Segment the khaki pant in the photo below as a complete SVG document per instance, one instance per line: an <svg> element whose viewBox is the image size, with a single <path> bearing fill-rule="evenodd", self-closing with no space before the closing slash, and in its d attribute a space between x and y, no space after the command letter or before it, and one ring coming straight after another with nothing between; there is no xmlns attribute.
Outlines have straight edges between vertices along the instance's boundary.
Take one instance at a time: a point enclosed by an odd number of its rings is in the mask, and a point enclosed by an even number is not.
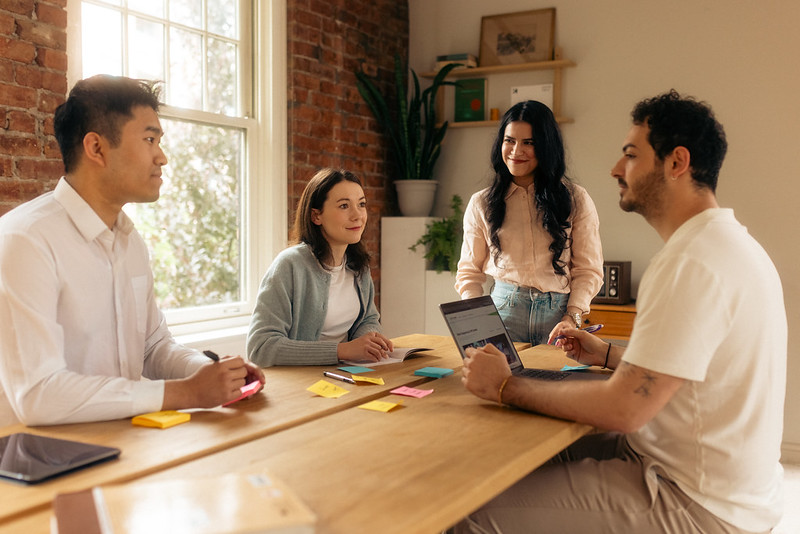
<svg viewBox="0 0 800 534"><path fill-rule="evenodd" d="M743 532L721 520L694 502L674 483L662 476L661 470L653 461L639 456L628 445L623 434L602 433L586 436L456 525L450 532L458 534L571 533L701 533L726 534Z"/></svg>

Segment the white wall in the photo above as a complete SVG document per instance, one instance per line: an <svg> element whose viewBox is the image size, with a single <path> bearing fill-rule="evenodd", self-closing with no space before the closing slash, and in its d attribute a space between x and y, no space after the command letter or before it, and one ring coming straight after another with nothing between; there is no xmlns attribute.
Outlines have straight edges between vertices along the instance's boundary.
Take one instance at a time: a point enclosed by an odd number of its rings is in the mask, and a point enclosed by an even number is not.
<svg viewBox="0 0 800 534"><path fill-rule="evenodd" d="M410 0L410 64L418 72L431 70L434 55L467 51L478 56L481 16L556 6L556 43L578 66L564 71L563 113L576 121L561 128L567 145L569 174L589 191L598 208L605 258L612 260L632 260L635 287L654 252L663 244L640 216L619 210L616 182L609 177L609 170L620 154L621 142L630 125L630 110L637 101L673 88L710 103L727 132L729 149L720 178L718 198L722 206L732 207L740 220L768 251L782 276L789 324L800 324L800 241L797 214L800 209L800 161L795 143L800 142L800 36L800 2L772 0L670 0L537 0ZM450 196L455 192L466 198L487 183L490 144L496 132L491 128L450 130L435 175L442 182L433 215L445 215ZM784 450L786 459L800 460L800 338L790 326L787 395L785 417ZM489 101L506 94L502 86L493 96L490 84ZM525 83L537 83L521 73Z"/></svg>

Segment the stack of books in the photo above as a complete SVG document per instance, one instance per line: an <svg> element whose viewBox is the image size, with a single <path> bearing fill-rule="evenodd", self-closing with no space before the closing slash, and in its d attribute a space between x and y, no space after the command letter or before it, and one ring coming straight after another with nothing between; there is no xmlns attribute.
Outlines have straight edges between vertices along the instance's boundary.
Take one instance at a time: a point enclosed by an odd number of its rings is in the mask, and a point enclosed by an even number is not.
<svg viewBox="0 0 800 534"><path fill-rule="evenodd" d="M455 54L441 55L437 56L434 70L437 71L449 64L454 63L458 63L470 68L477 67L478 64L477 57L472 54L466 53L461 53L459 54Z"/></svg>

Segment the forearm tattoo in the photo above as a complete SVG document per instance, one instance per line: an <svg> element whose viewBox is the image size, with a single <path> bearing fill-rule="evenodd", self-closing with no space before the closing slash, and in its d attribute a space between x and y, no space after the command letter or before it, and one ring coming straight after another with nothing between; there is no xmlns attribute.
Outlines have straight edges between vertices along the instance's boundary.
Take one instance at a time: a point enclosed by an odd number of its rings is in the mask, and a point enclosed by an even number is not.
<svg viewBox="0 0 800 534"><path fill-rule="evenodd" d="M651 389L654 385L656 380L656 376L646 369L641 369L641 372L637 373L637 369L630 364L623 361L620 366L620 370L627 375L631 375L638 374L641 378L641 382L639 386L634 389L634 393L643 397L649 397L651 393Z"/></svg>

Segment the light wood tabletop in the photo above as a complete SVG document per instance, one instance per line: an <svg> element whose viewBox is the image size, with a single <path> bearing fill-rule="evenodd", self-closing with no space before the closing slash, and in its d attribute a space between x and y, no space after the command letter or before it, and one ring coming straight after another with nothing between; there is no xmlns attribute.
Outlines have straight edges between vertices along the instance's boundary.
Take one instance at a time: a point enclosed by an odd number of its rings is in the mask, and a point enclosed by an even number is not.
<svg viewBox="0 0 800 534"><path fill-rule="evenodd" d="M413 386L426 383L434 379L413 375L415 370L427 366L460 367L461 359L451 338L443 336L411 335L392 339L396 347L424 347L432 349L408 359L404 363L383 365L368 375L383 378L386 385L351 385L331 380L352 392L337 399L321 398L307 391L308 387L323 378L323 370L335 370L337 366L289 367L265 368L266 384L263 392L225 408L206 410L191 410L191 421L165 430L133 426L130 419L93 423L38 427L16 425L0 429L0 436L18 432L25 432L116 447L122 450L120 458L35 485L28 486L8 481L0 481L0 527L8 519L38 508L47 508L56 494L88 488L97 485L128 481L332 414L386 395L390 390L403 385Z"/></svg>
<svg viewBox="0 0 800 534"><path fill-rule="evenodd" d="M317 533L400 532L440 532L498 494L589 431L591 427L498 406L470 395L460 382L460 365L454 375L419 385L435 392L421 399L385 394L380 399L395 402L403 400L403 406L385 414L357 408L367 397L336 412L203 457L143 475L142 481L213 476L234 471L246 472L265 469L287 483L318 516ZM28 512L0 525L0 532L46 532L50 514L48 507ZM530 366L557 368L570 362L554 347L539 346L522 351L523 362ZM452 364L439 366L456 368L451 356L442 358Z"/></svg>

